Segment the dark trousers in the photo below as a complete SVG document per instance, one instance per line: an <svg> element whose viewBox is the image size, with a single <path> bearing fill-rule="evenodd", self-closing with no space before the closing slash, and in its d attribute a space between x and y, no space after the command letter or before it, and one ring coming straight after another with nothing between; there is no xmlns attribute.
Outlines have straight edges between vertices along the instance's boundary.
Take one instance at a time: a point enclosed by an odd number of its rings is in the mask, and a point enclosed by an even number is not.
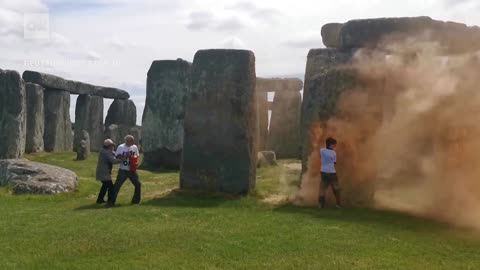
<svg viewBox="0 0 480 270"><path fill-rule="evenodd" d="M113 204L115 203L117 197L120 190L122 186L128 178L134 186L134 194L131 203L136 204L140 203L141 197L141 184L137 172L133 172L125 170L119 170L115 183L114 187L115 193Z"/></svg>
<svg viewBox="0 0 480 270"><path fill-rule="evenodd" d="M102 181L102 185L99 194L98 193L97 203L101 203L105 202L104 198L108 191L108 203L110 203L114 200L115 194L114 186L112 181L110 180L108 181Z"/></svg>

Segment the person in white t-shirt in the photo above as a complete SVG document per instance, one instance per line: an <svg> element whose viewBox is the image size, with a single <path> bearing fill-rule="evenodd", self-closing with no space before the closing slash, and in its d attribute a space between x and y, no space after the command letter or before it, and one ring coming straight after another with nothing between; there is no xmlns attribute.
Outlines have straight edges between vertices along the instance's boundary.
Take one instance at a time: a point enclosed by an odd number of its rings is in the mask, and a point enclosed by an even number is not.
<svg viewBox="0 0 480 270"><path fill-rule="evenodd" d="M321 165L321 181L320 186L319 207L324 209L326 201L326 192L329 187L332 186L333 192L336 198L336 207L341 209L340 184L337 177L335 166L336 164L336 155L335 148L336 150L337 141L333 138L327 138L326 143L326 148L320 149Z"/></svg>
<svg viewBox="0 0 480 270"><path fill-rule="evenodd" d="M120 189L124 183L128 178L134 186L134 194L131 203L134 204L139 204L141 199L141 183L137 174L136 170L132 171L130 161L130 156L139 156L139 152L138 147L134 144L135 140L133 136L127 135L125 138L125 143L118 146L116 152L116 157L123 160L120 166L116 180L114 185L115 189L115 195L114 199L112 203L114 205ZM137 164L132 166L137 166Z"/></svg>

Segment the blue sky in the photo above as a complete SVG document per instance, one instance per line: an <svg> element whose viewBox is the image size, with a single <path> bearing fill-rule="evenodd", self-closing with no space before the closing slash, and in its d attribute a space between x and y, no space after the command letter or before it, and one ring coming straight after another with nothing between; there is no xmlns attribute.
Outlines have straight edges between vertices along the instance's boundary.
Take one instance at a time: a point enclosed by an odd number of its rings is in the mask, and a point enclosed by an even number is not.
<svg viewBox="0 0 480 270"><path fill-rule="evenodd" d="M197 49L214 48L232 48L251 49L256 55L256 68L258 76L301 76L304 72L308 49L323 47L320 35L321 25L330 22L341 22L358 18L412 16L426 15L436 19L457 21L480 26L480 2L472 0L411 0L395 1L373 0L339 0L333 1L311 0L264 0L260 1L238 0L100 0L70 1L64 0L0 0L0 64L0 68L17 70L21 73L28 68L94 84L118 87L128 90L137 104L140 119L143 109L146 75L152 60L182 58L191 61ZM41 40L24 39L24 16L39 12L49 14L49 38Z"/></svg>

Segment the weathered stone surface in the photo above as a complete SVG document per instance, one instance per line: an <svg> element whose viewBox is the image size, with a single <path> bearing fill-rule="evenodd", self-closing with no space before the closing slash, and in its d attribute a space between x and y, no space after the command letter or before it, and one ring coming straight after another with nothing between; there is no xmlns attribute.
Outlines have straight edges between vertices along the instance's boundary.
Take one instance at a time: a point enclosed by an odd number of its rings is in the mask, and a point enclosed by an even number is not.
<svg viewBox="0 0 480 270"><path fill-rule="evenodd" d="M143 142L142 131L142 127L140 126L134 126L136 127L131 127L127 134L124 135L123 138L127 135L130 135L134 137L136 145L139 147L139 151L143 151Z"/></svg>
<svg viewBox="0 0 480 270"><path fill-rule="evenodd" d="M40 163L30 161L23 159L9 159L5 160L0 160L0 185L4 186L8 185L12 187L15 194L53 194L67 192L71 192L75 190L77 186L77 177L74 172L62 168Z"/></svg>
<svg viewBox="0 0 480 270"><path fill-rule="evenodd" d="M191 95L187 102L185 121L185 131L184 146L180 178L180 185L182 189L186 189L243 194L248 192L255 186L257 154L256 138L257 134L257 123L255 87L255 58L253 52L244 50L201 50L196 53L193 64L191 77L192 83Z"/></svg>
<svg viewBox="0 0 480 270"><path fill-rule="evenodd" d="M44 104L44 88L39 85L31 83L26 83L27 111L27 123L26 142L25 151L28 153L33 153L42 152L44 149L44 139L43 139L45 123Z"/></svg>
<svg viewBox="0 0 480 270"><path fill-rule="evenodd" d="M130 97L127 91L115 88L98 86L76 81L67 80L67 86L66 90L72 94L85 95L92 95L101 97L109 99L129 99Z"/></svg>
<svg viewBox="0 0 480 270"><path fill-rule="evenodd" d="M125 100L130 98L130 96L128 92L124 90L119 89L110 87L98 87L97 85L94 95L100 96L105 98L116 99L123 99Z"/></svg>
<svg viewBox="0 0 480 270"><path fill-rule="evenodd" d="M185 109L185 104L190 91L190 71L191 65L188 61L179 60L173 61L167 60L153 62L148 73L146 102L143 117L142 125L143 129L142 148L144 155L142 167L147 168L155 168L180 169L180 159L183 146Z"/></svg>
<svg viewBox="0 0 480 270"><path fill-rule="evenodd" d="M73 137L69 110L70 108L70 95L68 91L54 90L47 88L44 93L45 126L44 137L44 141L45 151L50 152L59 152L72 151L73 147Z"/></svg>
<svg viewBox="0 0 480 270"><path fill-rule="evenodd" d="M116 143L117 145L122 143L124 142L124 138L128 135L132 135L135 139L136 144L141 148L141 144L140 141L142 137L141 128L140 126L131 127L120 125L116 125L114 124L109 126L109 127L105 129L104 138L106 139L110 139Z"/></svg>
<svg viewBox="0 0 480 270"><path fill-rule="evenodd" d="M262 151L258 153L257 166L257 168L262 168L266 167L275 166L277 165L276 158L276 153L272 151Z"/></svg>
<svg viewBox="0 0 480 270"><path fill-rule="evenodd" d="M385 18L371 19L353 20L346 23L341 27L339 38L341 48L352 48L375 47L379 44L386 38L390 38L396 40L404 40L416 36L427 35L429 40L438 42L450 52L458 52L477 51L480 47L480 28L476 27L469 27L464 24L434 20L428 17L404 17L402 18Z"/></svg>
<svg viewBox="0 0 480 270"><path fill-rule="evenodd" d="M257 92L258 91L274 92L283 91L292 91L294 92L302 90L303 86L303 84L302 80L295 78L257 78L256 85Z"/></svg>
<svg viewBox="0 0 480 270"><path fill-rule="evenodd" d="M77 142L75 148L76 148L77 156L77 160L87 160L90 153L90 138L89 133L85 130L80 131L82 132L75 132L75 134L79 133L82 136L78 136L80 140Z"/></svg>
<svg viewBox="0 0 480 270"><path fill-rule="evenodd" d="M29 82L41 85L47 88L67 91L72 94L85 95L93 95L111 99L126 99L131 98L127 91L115 88L98 86L76 81L71 80L67 80L63 78L57 76L39 72L27 70L23 74L23 79L27 82Z"/></svg>
<svg viewBox="0 0 480 270"><path fill-rule="evenodd" d="M115 99L109 108L105 121L105 126L107 129L110 125L115 124L119 126L126 126L130 128L136 126L136 117L137 119L136 111L136 107L133 101L129 100Z"/></svg>
<svg viewBox="0 0 480 270"><path fill-rule="evenodd" d="M344 24L340 23L330 23L325 25L324 25L321 30L321 34L324 45L328 48L340 48L341 44L340 43L340 32Z"/></svg>
<svg viewBox="0 0 480 270"><path fill-rule="evenodd" d="M300 137L300 127L301 107L302 101L300 92L290 92L280 91L275 93L271 118L269 135L268 140L268 149L273 150L279 159L299 159L300 157L301 150L299 135Z"/></svg>
<svg viewBox="0 0 480 270"><path fill-rule="evenodd" d="M268 132L268 124L269 126L268 113L269 109L268 102L268 92L264 91L258 91L258 87L256 90L257 106L257 121L258 125L257 134L257 142L258 150L261 151L266 150L267 146Z"/></svg>
<svg viewBox="0 0 480 270"><path fill-rule="evenodd" d="M0 70L0 152L0 159L18 158L25 152L26 132L26 95L24 82L17 71Z"/></svg>
<svg viewBox="0 0 480 270"><path fill-rule="evenodd" d="M340 94L350 87L352 82L352 73L341 66L351 62L354 52L349 50L343 51L332 49L311 49L308 55L302 107L301 120L300 137L302 149L302 169L306 172L308 158L312 151L311 134L310 134L312 126L326 120L335 113L336 103Z"/></svg>
<svg viewBox="0 0 480 270"><path fill-rule="evenodd" d="M114 143L118 145L122 142L123 142L122 132L120 130L118 125L113 124L111 125L105 129L105 139L111 139Z"/></svg>
<svg viewBox="0 0 480 270"><path fill-rule="evenodd" d="M84 95L80 95L77 99L75 110L75 122L74 145L74 151L76 151L76 147L82 139L82 130L86 130L88 132L90 140L89 143L90 143L89 150L94 151L98 151L101 147L103 143L104 137L104 132L103 115L104 107L103 98L98 96Z"/></svg>
<svg viewBox="0 0 480 270"><path fill-rule="evenodd" d="M66 80L60 77L53 75L43 73L34 71L26 70L23 74L22 76L25 82L28 82L37 84L42 86L46 88L61 90L66 90L68 89Z"/></svg>

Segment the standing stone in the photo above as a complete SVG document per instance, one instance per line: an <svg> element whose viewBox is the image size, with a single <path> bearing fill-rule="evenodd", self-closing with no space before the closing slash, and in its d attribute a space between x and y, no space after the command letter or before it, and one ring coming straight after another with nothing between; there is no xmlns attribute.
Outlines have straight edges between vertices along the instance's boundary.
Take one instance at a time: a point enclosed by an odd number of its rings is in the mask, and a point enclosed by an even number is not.
<svg viewBox="0 0 480 270"><path fill-rule="evenodd" d="M110 125L115 124L119 126L125 126L130 128L136 126L136 117L137 119L136 111L136 107L133 101L131 100L115 99L109 108L105 121L105 128L108 128Z"/></svg>
<svg viewBox="0 0 480 270"><path fill-rule="evenodd" d="M89 150L94 151L98 151L101 147L103 143L104 136L103 113L103 98L98 96L84 95L80 95L77 99L75 110L75 122L74 145L74 151L76 151L76 147L81 140L83 135L81 130L85 130L89 133L90 143Z"/></svg>
<svg viewBox="0 0 480 270"><path fill-rule="evenodd" d="M15 71L5 70L0 70L0 154L0 159L7 159L18 158L25 152L26 132L26 95L24 82L19 73Z"/></svg>
<svg viewBox="0 0 480 270"><path fill-rule="evenodd" d="M27 111L27 122L26 143L26 147L25 151L28 153L35 153L44 151L44 141L43 137L45 124L44 105L44 88L39 85L31 83L26 83Z"/></svg>
<svg viewBox="0 0 480 270"><path fill-rule="evenodd" d="M257 168L263 168L277 165L276 153L272 151L262 151L258 153L257 166Z"/></svg>
<svg viewBox="0 0 480 270"><path fill-rule="evenodd" d="M44 94L45 126L44 139L45 151L50 152L61 152L72 151L73 147L73 137L70 116L69 110L70 108L70 93L66 91L54 90L47 88Z"/></svg>
<svg viewBox="0 0 480 270"><path fill-rule="evenodd" d="M145 168L155 168L180 169L180 160L183 147L185 104L189 93L190 73L191 64L187 61L179 60L173 61L167 60L165 61L154 61L148 73L146 102L144 111L142 124L143 128L142 147L144 154L142 165Z"/></svg>
<svg viewBox="0 0 480 270"><path fill-rule="evenodd" d="M136 107L132 100L127 100L115 99L109 108L105 122L105 127L106 131L105 134L106 138L110 138L117 144L121 143L126 135L131 135L130 132L132 128L136 127ZM115 127L110 128L113 124ZM135 138L137 141L138 143L138 138Z"/></svg>
<svg viewBox="0 0 480 270"><path fill-rule="evenodd" d="M244 50L201 50L196 53L193 64L191 77L192 83L191 95L187 102L186 110L184 147L180 177L180 188L185 189L242 194L248 193L255 186L257 154L256 149L257 123L255 87L256 80L255 69L255 58L253 52Z"/></svg>
<svg viewBox="0 0 480 270"><path fill-rule="evenodd" d="M321 34L324 45L328 48L339 48L340 46L340 33L343 26L343 24L341 23L330 23L324 25L321 30Z"/></svg>
<svg viewBox="0 0 480 270"><path fill-rule="evenodd" d="M341 93L348 89L352 85L353 79L353 75L348 69L342 68L342 65L350 63L353 57L354 51L342 51L334 49L312 49L308 54L302 107L300 137L302 148L302 167L303 171L307 171L307 161L312 151L311 130L315 124L324 123L335 113L337 101Z"/></svg>
<svg viewBox="0 0 480 270"><path fill-rule="evenodd" d="M258 124L257 137L257 141L258 151L266 150L267 146L268 130L269 121L268 120L269 115L268 110L269 112L268 103L268 92L258 88L256 88L257 108L257 118Z"/></svg>
<svg viewBox="0 0 480 270"><path fill-rule="evenodd" d="M274 99L271 120L268 144L268 148L276 153L277 158L282 159L299 159L301 150L299 137L300 135L301 98L300 89L290 91L276 91Z"/></svg>
<svg viewBox="0 0 480 270"><path fill-rule="evenodd" d="M122 143L123 139L121 136L118 125L113 124L111 125L105 129L105 138L107 139L111 139L114 143L118 145L121 143Z"/></svg>
<svg viewBox="0 0 480 270"><path fill-rule="evenodd" d="M139 151L143 151L142 148L143 141L142 138L142 127L140 126L136 126L131 128L130 129L127 135L129 135L133 136L135 140L135 144L138 146L139 150ZM126 135L123 137L124 138Z"/></svg>
<svg viewBox="0 0 480 270"><path fill-rule="evenodd" d="M87 160L90 153L90 138L89 134L86 130L82 130L81 132L76 132L76 134L79 133L82 135L78 137L80 137L80 141L78 141L76 146L75 146L77 154L77 160Z"/></svg>

